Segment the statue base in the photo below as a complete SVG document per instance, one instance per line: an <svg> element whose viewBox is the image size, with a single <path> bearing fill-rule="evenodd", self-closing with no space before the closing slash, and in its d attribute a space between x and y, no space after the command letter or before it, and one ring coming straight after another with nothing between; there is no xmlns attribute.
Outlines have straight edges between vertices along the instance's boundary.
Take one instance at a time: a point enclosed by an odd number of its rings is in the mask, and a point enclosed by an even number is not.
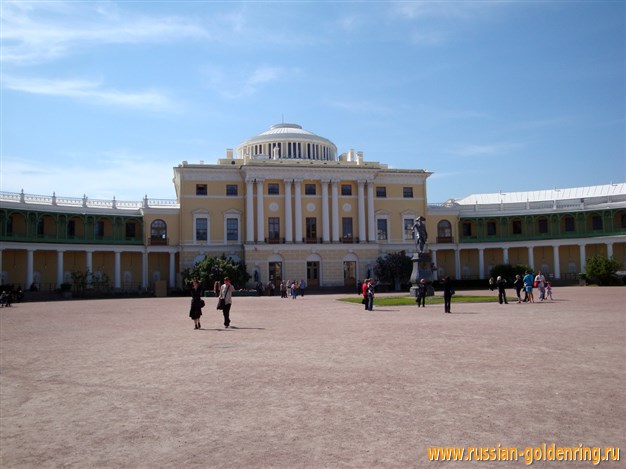
<svg viewBox="0 0 626 469"><path fill-rule="evenodd" d="M421 279L424 279L427 285L427 296L434 296L434 289L432 285L433 280L432 261L432 257L430 253L424 252L416 253L412 256L413 268L410 280L411 285L410 292L411 296L416 297L418 289L417 285Z"/></svg>

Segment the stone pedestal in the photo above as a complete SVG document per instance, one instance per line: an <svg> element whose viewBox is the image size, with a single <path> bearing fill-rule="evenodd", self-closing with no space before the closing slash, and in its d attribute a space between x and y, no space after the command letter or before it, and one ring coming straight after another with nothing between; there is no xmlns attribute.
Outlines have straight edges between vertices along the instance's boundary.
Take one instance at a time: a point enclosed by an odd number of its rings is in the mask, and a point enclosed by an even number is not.
<svg viewBox="0 0 626 469"><path fill-rule="evenodd" d="M432 263L432 256L427 251L422 253L415 253L413 257L412 256L413 268L410 280L411 284L410 293L412 297L417 297L417 285L421 279L424 279L427 285L427 296L434 296L434 289L432 285L433 280Z"/></svg>

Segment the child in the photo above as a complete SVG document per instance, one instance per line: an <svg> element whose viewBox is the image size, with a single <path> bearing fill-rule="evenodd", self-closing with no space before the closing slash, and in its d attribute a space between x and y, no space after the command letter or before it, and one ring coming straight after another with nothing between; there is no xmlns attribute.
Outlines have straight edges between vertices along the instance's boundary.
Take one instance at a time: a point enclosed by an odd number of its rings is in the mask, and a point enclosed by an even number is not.
<svg viewBox="0 0 626 469"><path fill-rule="evenodd" d="M545 299L548 299L553 300L552 295L552 288L550 282L548 282L546 283L545 292Z"/></svg>

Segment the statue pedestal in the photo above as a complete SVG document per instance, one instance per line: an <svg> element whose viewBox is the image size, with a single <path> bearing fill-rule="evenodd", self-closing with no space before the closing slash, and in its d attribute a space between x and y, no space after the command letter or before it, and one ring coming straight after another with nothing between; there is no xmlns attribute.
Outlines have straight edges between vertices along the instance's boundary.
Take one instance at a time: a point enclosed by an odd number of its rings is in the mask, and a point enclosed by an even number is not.
<svg viewBox="0 0 626 469"><path fill-rule="evenodd" d="M432 261L432 256L427 252L420 253L415 253L413 257L412 256L413 268L410 280L411 284L410 293L412 297L417 297L417 285L421 279L424 279L427 285L427 296L434 296L434 289L432 285L433 280Z"/></svg>

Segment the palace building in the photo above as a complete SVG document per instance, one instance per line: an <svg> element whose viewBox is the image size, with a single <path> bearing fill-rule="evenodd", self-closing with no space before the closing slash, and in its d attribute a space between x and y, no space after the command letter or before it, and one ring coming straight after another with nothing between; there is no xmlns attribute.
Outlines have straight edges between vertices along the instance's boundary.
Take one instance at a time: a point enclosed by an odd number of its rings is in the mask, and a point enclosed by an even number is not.
<svg viewBox="0 0 626 469"><path fill-rule="evenodd" d="M416 251L411 228L416 216L425 216L435 276L449 275L458 279L482 279L488 277L490 268L501 263L527 264L554 279L574 279L584 268L586 257L598 254L616 258L626 271L626 183L526 192L472 195L440 204L428 204L426 185L430 173L422 169L390 169L385 163L367 161L362 152L351 150L339 155L334 143L295 124L281 123L241 143L214 164L183 162L173 169L177 200L112 201L1 192L0 197L0 263L3 283L51 290L71 281L72 271L91 271L96 277L106 275L116 290L153 289L158 282L172 289L181 287L180 272L208 256L228 256L245 262L253 283L303 278L309 288L354 287L359 280L372 275L376 259L386 253L404 251L408 257Z"/></svg>

